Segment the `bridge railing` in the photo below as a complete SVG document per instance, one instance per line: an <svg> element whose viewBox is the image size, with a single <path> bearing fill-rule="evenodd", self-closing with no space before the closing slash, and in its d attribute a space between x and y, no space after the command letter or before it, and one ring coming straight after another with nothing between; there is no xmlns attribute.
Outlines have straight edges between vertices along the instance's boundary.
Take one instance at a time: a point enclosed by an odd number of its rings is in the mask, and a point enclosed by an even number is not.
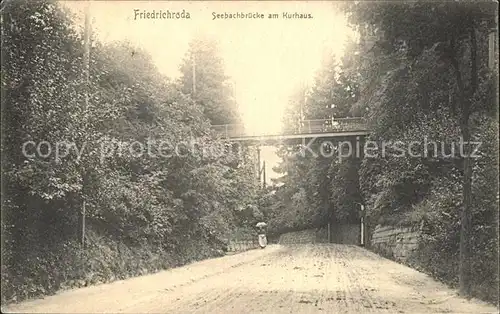
<svg viewBox="0 0 500 314"><path fill-rule="evenodd" d="M320 133L333 132L356 131L366 130L367 127L364 118L356 117L354 118L325 119L304 120L300 123L298 128L295 130L294 134Z"/></svg>
<svg viewBox="0 0 500 314"><path fill-rule="evenodd" d="M280 132L276 132L276 134L259 134L262 135L275 135L279 136L286 135L309 134L318 133L339 132L356 131L363 131L367 130L367 125L365 119L360 117L354 117L352 118L323 119L305 120L301 121L296 128L288 128ZM253 135L245 130L244 125L238 124L227 124L225 125L213 125L212 127L214 131L224 138L229 138L249 136Z"/></svg>
<svg viewBox="0 0 500 314"><path fill-rule="evenodd" d="M245 130L244 125L240 124L227 124L223 125L213 125L212 128L213 130L224 138L228 138L241 136L245 136L246 134Z"/></svg>

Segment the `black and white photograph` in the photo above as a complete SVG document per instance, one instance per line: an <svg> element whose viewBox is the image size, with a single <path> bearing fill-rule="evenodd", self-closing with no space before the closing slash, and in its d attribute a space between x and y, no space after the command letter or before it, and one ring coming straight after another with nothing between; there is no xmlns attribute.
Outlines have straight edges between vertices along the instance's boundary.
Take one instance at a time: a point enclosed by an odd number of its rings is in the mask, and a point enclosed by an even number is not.
<svg viewBox="0 0 500 314"><path fill-rule="evenodd" d="M2 0L0 8L1 46L1 313L242 313L290 314L423 313L499 313L499 197L498 1L264 1Z"/></svg>

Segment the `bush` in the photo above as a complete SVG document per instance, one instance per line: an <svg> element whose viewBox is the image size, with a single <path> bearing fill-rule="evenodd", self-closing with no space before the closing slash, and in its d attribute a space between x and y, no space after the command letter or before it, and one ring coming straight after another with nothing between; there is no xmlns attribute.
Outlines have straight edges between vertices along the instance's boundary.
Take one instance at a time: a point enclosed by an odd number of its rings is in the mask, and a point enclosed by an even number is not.
<svg viewBox="0 0 500 314"><path fill-rule="evenodd" d="M2 304L53 294L62 289L69 289L110 282L155 272L203 259L221 255L222 246L199 239L193 239L181 244L174 252L168 252L160 248L147 245L132 247L108 238L100 236L91 231L88 235L88 247L82 252L78 243L69 242L61 246L58 251L50 250L40 250L29 254L23 262L16 265L2 265Z"/></svg>
<svg viewBox="0 0 500 314"><path fill-rule="evenodd" d="M414 208L413 216L419 216L425 221L418 248L410 263L417 268L454 287L458 284L459 264L460 222L460 207L454 204L460 205L461 194L457 190L453 191L453 185L448 183L440 187L436 186L435 192L425 201ZM487 301L496 301L498 296L498 250L496 228L496 221L485 220L481 211L475 211L473 216L474 226L472 233L472 295ZM494 213L495 208L488 209Z"/></svg>

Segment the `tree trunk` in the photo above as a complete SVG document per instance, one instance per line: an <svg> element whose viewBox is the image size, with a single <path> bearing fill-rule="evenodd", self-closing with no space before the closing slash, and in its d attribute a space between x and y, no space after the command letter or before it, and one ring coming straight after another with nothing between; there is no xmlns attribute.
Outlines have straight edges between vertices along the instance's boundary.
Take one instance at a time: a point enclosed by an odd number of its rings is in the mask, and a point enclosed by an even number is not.
<svg viewBox="0 0 500 314"><path fill-rule="evenodd" d="M472 161L470 157L470 145L468 144L470 140L470 131L468 121L464 121L462 124L463 146L464 144L464 166L463 189L463 203L460 222L461 226L460 233L459 282L459 291L462 296L470 296L470 290L471 252L470 246L471 212L472 180Z"/></svg>
<svg viewBox="0 0 500 314"><path fill-rule="evenodd" d="M476 30L472 20L470 29L469 27L471 51L470 59L471 71L471 76L470 89L466 95L465 88L459 70L457 80L459 84L462 114L461 125L461 131L463 138L464 167L463 188L463 205L461 215L460 246L459 286L459 291L461 295L469 297L471 292L471 256L472 198L472 171L471 146L469 143L471 139L469 119L471 114L472 100L477 89L478 81L477 52L477 47Z"/></svg>
<svg viewBox="0 0 500 314"><path fill-rule="evenodd" d="M469 118L471 113L471 100L477 88L478 77L477 64L477 46L475 30L473 23L471 21L470 33L471 55L471 75L470 88L467 92L463 79L455 49L456 39L452 38L450 49L450 59L455 73L458 90L458 100L461 113L460 126L462 137L462 147L461 152L463 155L463 184L463 204L460 216L460 230L459 281L459 294L469 297L471 290L471 243L470 238L471 234L472 186L472 170L471 147L469 143L471 139Z"/></svg>

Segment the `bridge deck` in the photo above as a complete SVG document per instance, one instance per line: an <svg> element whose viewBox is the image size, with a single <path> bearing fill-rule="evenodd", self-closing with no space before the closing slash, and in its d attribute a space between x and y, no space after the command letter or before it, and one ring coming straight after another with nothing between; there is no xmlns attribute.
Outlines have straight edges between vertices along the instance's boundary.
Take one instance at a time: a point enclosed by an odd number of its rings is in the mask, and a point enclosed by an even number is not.
<svg viewBox="0 0 500 314"><path fill-rule="evenodd" d="M283 130L277 134L259 134L247 132L243 125L236 124L218 125L211 126L214 130L222 138L228 139L232 141L246 141L269 142L284 142L318 138L346 138L360 136L365 136L369 133L367 125L363 118L356 117L356 118L327 119L309 120L304 120L299 123L296 128Z"/></svg>

